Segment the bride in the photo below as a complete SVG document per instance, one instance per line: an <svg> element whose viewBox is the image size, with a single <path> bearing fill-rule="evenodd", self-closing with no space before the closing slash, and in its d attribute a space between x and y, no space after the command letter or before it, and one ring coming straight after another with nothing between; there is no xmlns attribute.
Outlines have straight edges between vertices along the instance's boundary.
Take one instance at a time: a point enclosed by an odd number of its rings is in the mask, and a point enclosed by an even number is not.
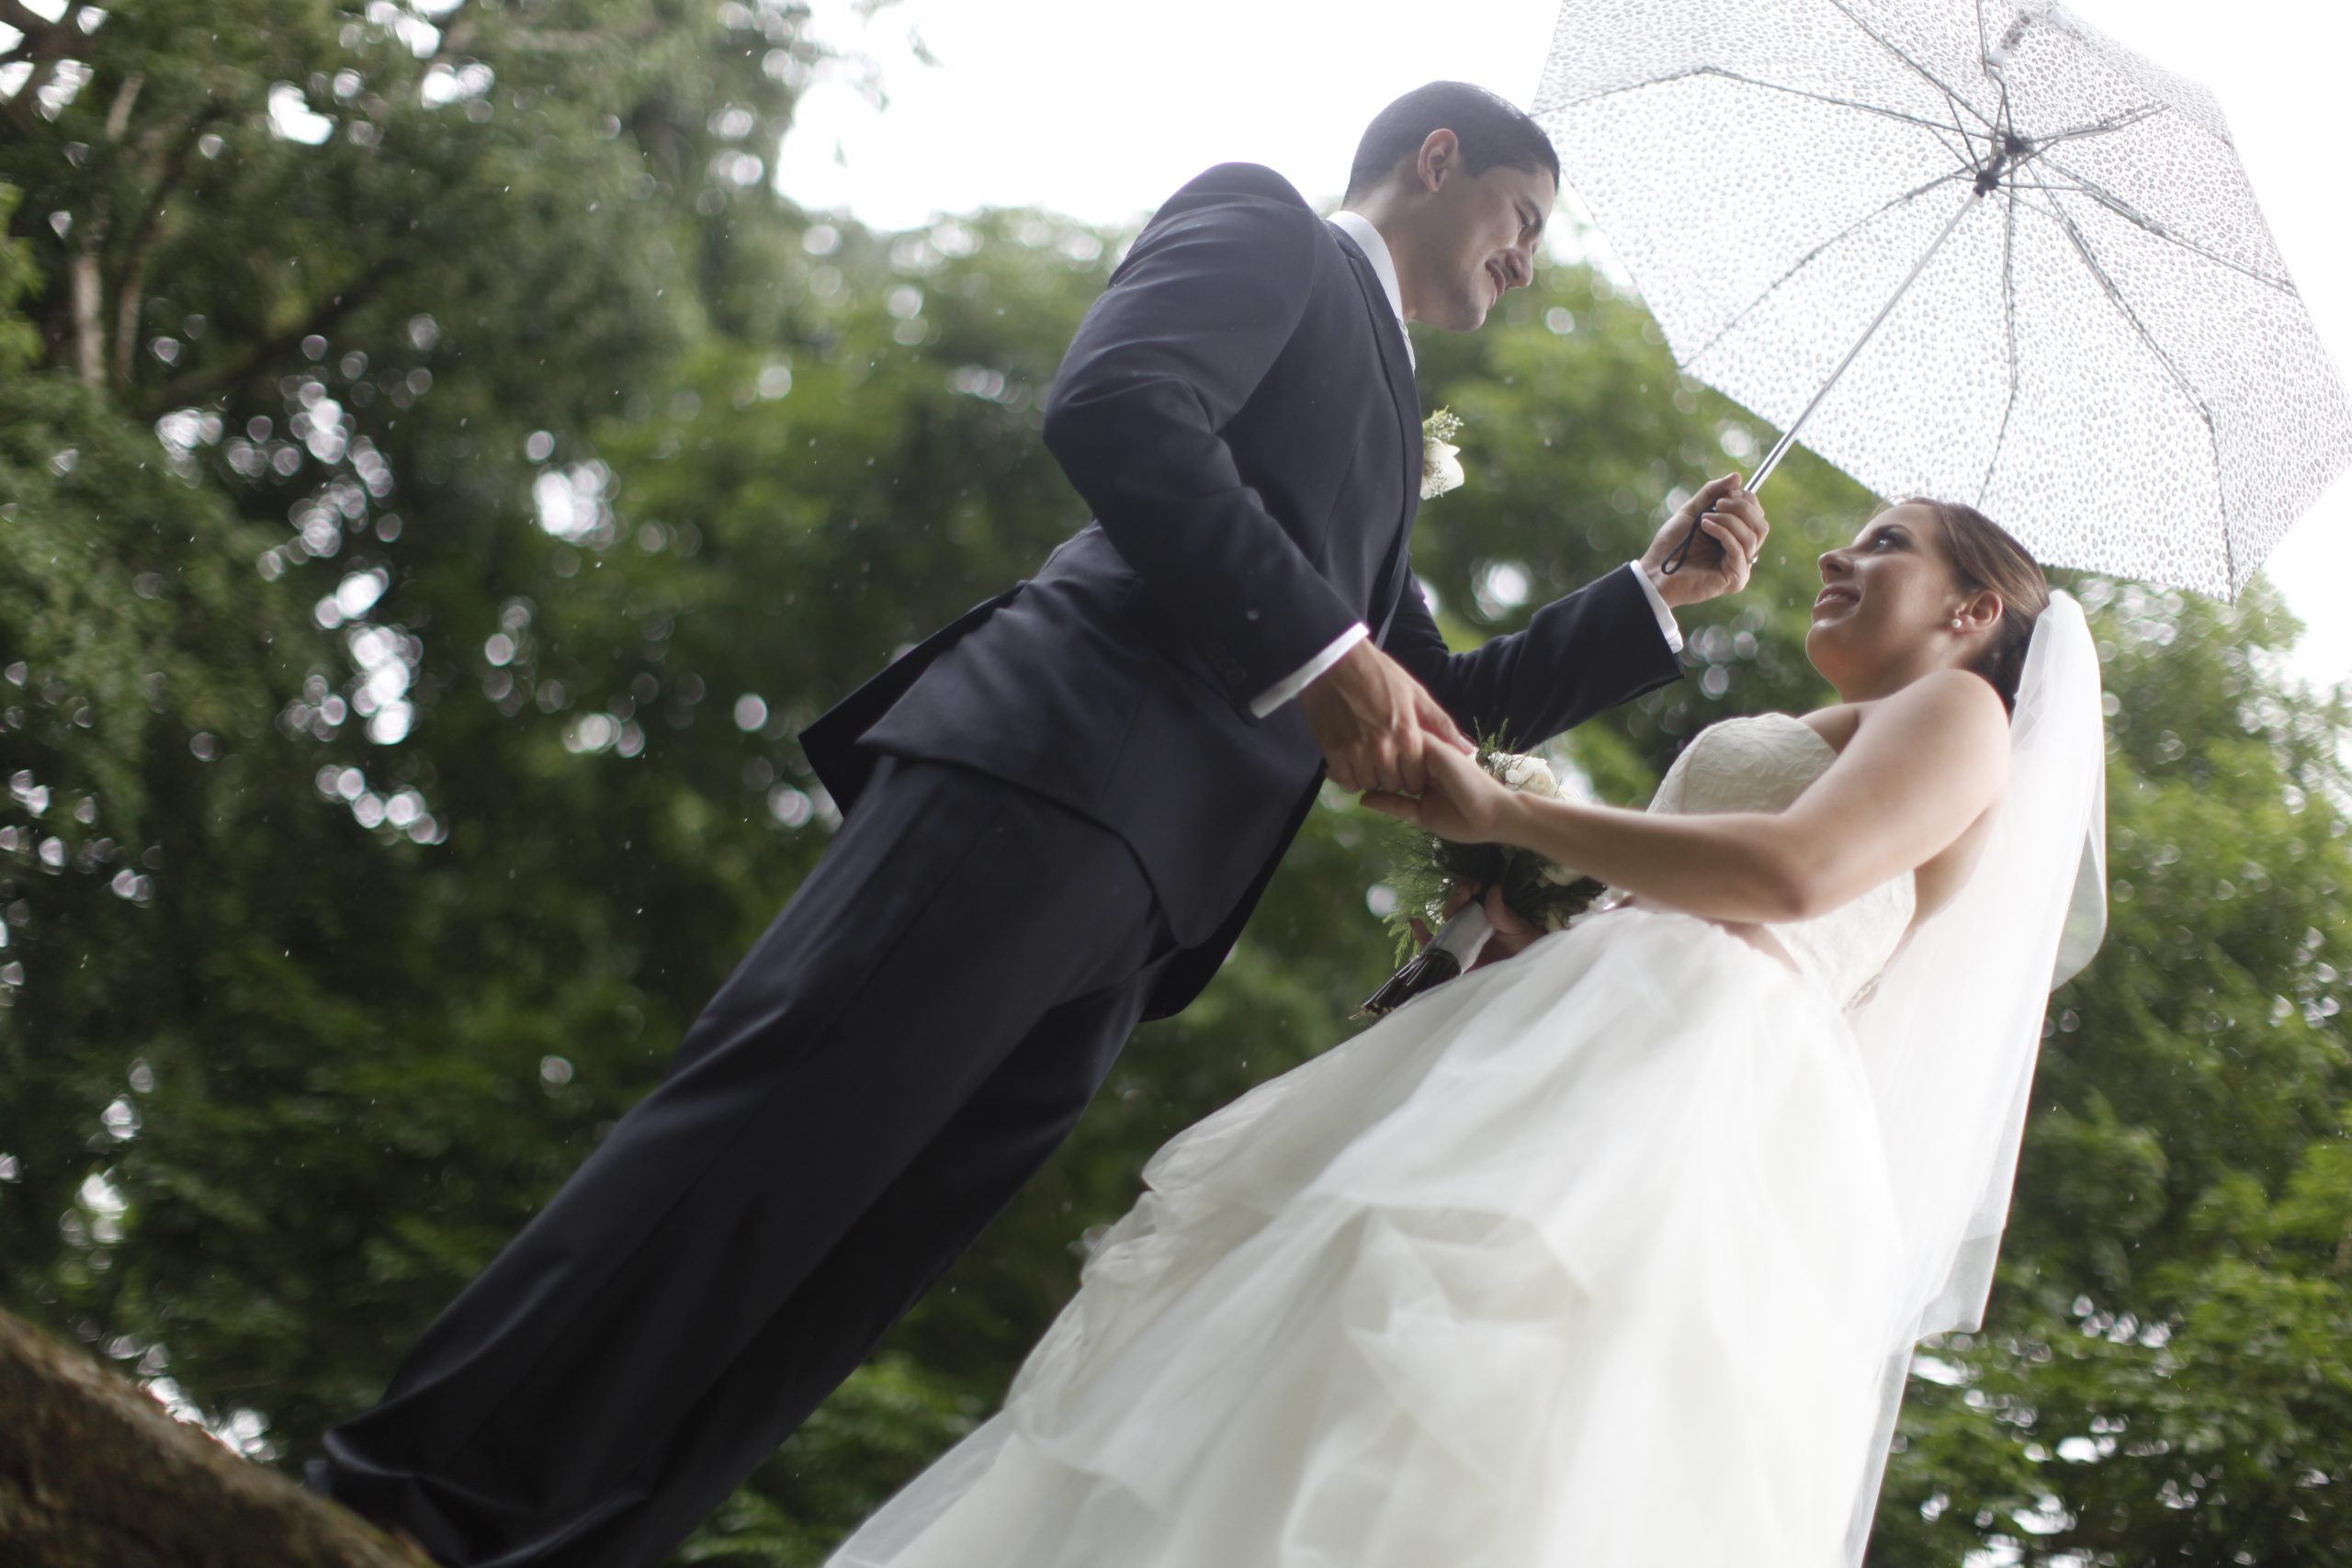
<svg viewBox="0 0 2352 1568"><path fill-rule="evenodd" d="M1146 1167L1147 1193L1091 1254L1080 1290L1021 1370L1001 1412L906 1489L839 1550L831 1568L1679 1568L1859 1562L1913 1342L1977 1323L1989 1286L2047 990L2086 959L2101 926L2102 748L2096 656L2080 612L2006 533L1969 507L1916 500L1889 508L1821 563L1807 654L1843 700L1814 713L1724 720L1683 750L1645 814L1514 795L1442 749L1424 795L1366 795L1367 805L1449 837L1521 844L1619 889L1611 906L1436 990L1178 1135Z"/></svg>

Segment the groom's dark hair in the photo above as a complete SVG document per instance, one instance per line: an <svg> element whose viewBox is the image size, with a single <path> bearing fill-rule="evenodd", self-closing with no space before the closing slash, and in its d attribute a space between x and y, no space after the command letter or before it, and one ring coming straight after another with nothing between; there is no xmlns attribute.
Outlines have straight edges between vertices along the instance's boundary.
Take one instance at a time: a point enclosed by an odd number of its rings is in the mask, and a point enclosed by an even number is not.
<svg viewBox="0 0 2352 1568"><path fill-rule="evenodd" d="M1498 165L1549 174L1556 186L1561 166L1549 137L1528 114L1492 92L1467 83L1439 81L1413 89L1388 105L1370 123L1356 151L1344 202L1367 195L1418 153L1429 136L1437 130L1451 130L1458 141L1464 169L1475 177Z"/></svg>

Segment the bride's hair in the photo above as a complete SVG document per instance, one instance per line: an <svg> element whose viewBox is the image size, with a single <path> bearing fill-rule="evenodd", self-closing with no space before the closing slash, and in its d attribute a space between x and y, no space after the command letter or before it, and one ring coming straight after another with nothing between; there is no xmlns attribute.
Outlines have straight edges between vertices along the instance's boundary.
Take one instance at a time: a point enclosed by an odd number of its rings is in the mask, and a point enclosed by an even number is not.
<svg viewBox="0 0 2352 1568"><path fill-rule="evenodd" d="M1936 514L1941 528L1946 553L1967 592L1995 592L2003 603L2003 615L1987 648L1968 667L1989 681L2012 712L2033 626L2050 601L2050 587L2041 566L2018 540L1980 511L1962 503L1914 496L1904 502L1927 508Z"/></svg>

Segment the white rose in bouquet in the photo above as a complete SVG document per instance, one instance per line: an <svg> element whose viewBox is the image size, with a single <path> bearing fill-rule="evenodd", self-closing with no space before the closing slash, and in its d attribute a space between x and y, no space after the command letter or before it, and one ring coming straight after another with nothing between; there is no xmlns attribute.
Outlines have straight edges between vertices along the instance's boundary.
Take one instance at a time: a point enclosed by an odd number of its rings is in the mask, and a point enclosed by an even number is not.
<svg viewBox="0 0 2352 1568"><path fill-rule="evenodd" d="M1546 759L1532 754L1513 754L1498 751L1488 761L1488 768L1499 781L1514 790L1549 799L1557 799L1560 792L1557 780Z"/></svg>

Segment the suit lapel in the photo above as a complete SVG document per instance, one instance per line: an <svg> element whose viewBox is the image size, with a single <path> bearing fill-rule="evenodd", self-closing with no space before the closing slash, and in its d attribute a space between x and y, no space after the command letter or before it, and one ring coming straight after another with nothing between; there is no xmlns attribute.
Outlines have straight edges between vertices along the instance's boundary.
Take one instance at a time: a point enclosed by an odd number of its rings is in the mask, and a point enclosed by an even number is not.
<svg viewBox="0 0 2352 1568"><path fill-rule="evenodd" d="M1389 392L1398 422L1403 456L1402 482L1403 502L1393 538L1373 586L1369 608L1376 621L1373 628L1375 640L1385 636L1399 595L1397 576L1419 498L1423 446L1418 394L1403 329L1370 260L1345 231L1335 227L1330 230L1355 276L1372 323L1374 340L1386 373Z"/></svg>

